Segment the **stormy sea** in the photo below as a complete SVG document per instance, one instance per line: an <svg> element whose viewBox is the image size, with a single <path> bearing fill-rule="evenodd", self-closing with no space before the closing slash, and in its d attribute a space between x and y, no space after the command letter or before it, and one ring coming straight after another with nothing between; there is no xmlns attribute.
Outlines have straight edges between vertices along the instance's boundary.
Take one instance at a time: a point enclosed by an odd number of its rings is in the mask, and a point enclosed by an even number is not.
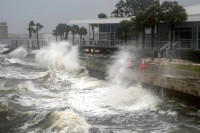
<svg viewBox="0 0 200 133"><path fill-rule="evenodd" d="M79 60L78 47L72 46L67 42L60 42L56 43L52 43L48 46L42 48L38 50L31 50L20 47L7 54L0 54L0 132L3 133L200 133L200 110L194 107L185 105L175 101L160 97L154 94L148 89L143 87L141 84L128 81L122 78L121 74L128 68L123 65L128 57L127 53L121 52L119 58L110 66L106 80L102 80L89 76L87 69L80 65Z"/></svg>

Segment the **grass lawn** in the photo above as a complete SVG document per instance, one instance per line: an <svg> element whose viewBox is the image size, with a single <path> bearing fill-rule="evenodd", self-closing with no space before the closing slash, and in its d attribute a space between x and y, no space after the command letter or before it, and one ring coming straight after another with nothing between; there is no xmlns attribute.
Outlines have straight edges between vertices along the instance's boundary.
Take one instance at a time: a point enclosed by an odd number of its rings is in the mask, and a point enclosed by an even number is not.
<svg viewBox="0 0 200 133"><path fill-rule="evenodd" d="M196 66L186 65L173 65L173 67L180 69L188 70L200 72L200 66Z"/></svg>

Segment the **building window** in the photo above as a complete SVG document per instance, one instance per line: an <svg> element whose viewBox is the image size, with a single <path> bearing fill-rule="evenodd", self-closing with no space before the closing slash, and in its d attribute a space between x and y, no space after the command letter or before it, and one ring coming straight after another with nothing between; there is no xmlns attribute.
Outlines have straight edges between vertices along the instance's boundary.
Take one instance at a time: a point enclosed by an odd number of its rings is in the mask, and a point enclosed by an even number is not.
<svg viewBox="0 0 200 133"><path fill-rule="evenodd" d="M179 49L180 48L192 48L192 27L175 27L175 42L179 41L180 43Z"/></svg>
<svg viewBox="0 0 200 133"><path fill-rule="evenodd" d="M99 32L110 32L110 24L100 24L99 27Z"/></svg>
<svg viewBox="0 0 200 133"><path fill-rule="evenodd" d="M107 34L105 33L100 33L99 36L99 40L107 40Z"/></svg>
<svg viewBox="0 0 200 133"><path fill-rule="evenodd" d="M151 28L145 28L145 33L146 35L150 35L151 33ZM157 30L158 28L156 24L154 31L154 34L157 34Z"/></svg>

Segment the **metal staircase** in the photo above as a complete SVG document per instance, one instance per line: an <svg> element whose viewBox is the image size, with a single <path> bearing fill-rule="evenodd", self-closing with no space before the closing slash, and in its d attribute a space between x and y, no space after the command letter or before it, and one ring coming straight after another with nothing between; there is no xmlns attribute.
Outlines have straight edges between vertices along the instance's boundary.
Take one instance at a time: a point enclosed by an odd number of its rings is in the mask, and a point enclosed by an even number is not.
<svg viewBox="0 0 200 133"><path fill-rule="evenodd" d="M170 42L167 43L167 44L160 48L160 50L158 52L158 57L161 58L169 58L170 56ZM178 56L178 47L180 42L178 41L172 44L172 57L175 58Z"/></svg>

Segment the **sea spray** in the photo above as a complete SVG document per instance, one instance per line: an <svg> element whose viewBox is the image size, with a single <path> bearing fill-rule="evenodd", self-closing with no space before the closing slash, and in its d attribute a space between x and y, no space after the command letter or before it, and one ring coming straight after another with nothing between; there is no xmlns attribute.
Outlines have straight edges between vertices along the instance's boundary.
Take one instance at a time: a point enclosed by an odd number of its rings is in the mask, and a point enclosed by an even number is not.
<svg viewBox="0 0 200 133"><path fill-rule="evenodd" d="M115 61L112 66L109 67L108 72L108 79L110 86L109 84L108 94L106 100L107 103L111 106L118 108L124 108L133 110L137 110L153 108L158 104L159 100L156 96L155 96L148 90L143 88L141 84L137 83L133 84L128 80L127 79L134 74L132 70L129 69L133 69L128 67L128 63L131 59L133 55L125 49L121 50L118 55L119 58L115 60Z"/></svg>
<svg viewBox="0 0 200 133"><path fill-rule="evenodd" d="M127 50L123 50L118 53L119 58L117 58L114 62L108 69L108 78L106 78L110 81L108 82L114 85L120 86L120 87L125 84L126 81L123 80L123 78L127 72L128 66L128 60L130 57L130 55Z"/></svg>
<svg viewBox="0 0 200 133"><path fill-rule="evenodd" d="M48 46L43 48L37 51L36 52L36 58L35 58L38 63L39 66L45 68L47 68L53 70L65 70L69 72L77 71L76 70L80 68L79 64L79 60L78 49L76 46L72 46L69 42L59 42L57 43L53 42Z"/></svg>

